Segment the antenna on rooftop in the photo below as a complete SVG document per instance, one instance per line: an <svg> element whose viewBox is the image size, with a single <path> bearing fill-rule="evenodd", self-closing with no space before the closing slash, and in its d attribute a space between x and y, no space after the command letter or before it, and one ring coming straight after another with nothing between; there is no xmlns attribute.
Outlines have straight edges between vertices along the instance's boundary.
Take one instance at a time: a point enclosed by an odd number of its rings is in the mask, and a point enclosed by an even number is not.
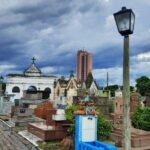
<svg viewBox="0 0 150 150"><path fill-rule="evenodd" d="M109 85L109 73L107 71L107 88Z"/></svg>

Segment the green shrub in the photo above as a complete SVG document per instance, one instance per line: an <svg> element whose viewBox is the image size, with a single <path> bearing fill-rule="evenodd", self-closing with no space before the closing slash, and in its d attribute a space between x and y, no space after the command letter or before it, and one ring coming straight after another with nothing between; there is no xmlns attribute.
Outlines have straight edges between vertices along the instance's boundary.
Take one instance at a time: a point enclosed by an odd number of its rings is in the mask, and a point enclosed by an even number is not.
<svg viewBox="0 0 150 150"><path fill-rule="evenodd" d="M100 115L98 117L98 139L101 139L103 136L103 138L107 138L107 140L110 136L110 132L112 131L112 123L104 118L104 116Z"/></svg>
<svg viewBox="0 0 150 150"><path fill-rule="evenodd" d="M74 113L77 109L77 106L76 105L72 105L68 107L65 111L65 115L66 119L72 122L71 126L69 127L68 132L70 135L74 135L75 127L75 117Z"/></svg>
<svg viewBox="0 0 150 150"><path fill-rule="evenodd" d="M142 129L143 130L150 131L150 108L148 107L143 108L143 109L139 107L137 107L134 112L131 118L132 124L135 128Z"/></svg>
<svg viewBox="0 0 150 150"><path fill-rule="evenodd" d="M76 121L75 120L75 116L74 113L77 109L77 106L73 104L69 106L65 111L65 115L66 119L67 119L72 122Z"/></svg>

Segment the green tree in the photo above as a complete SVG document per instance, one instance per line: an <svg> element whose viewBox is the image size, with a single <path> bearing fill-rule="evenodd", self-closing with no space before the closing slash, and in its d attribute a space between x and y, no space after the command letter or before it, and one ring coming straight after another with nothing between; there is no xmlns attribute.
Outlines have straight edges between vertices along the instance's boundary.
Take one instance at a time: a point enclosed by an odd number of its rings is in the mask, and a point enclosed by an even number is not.
<svg viewBox="0 0 150 150"><path fill-rule="evenodd" d="M2 90L5 91L6 89L6 83L2 83Z"/></svg>
<svg viewBox="0 0 150 150"><path fill-rule="evenodd" d="M133 114L131 118L132 124L135 128L142 129L148 131L150 131L150 116L149 118L150 114L150 108L148 107L143 108L143 109L139 107L137 107Z"/></svg>
<svg viewBox="0 0 150 150"><path fill-rule="evenodd" d="M130 91L133 92L134 91L134 87L132 86L130 86Z"/></svg>
<svg viewBox="0 0 150 150"><path fill-rule="evenodd" d="M89 72L89 73L86 80L86 87L89 88L90 88L91 85L93 81L93 76L91 72Z"/></svg>
<svg viewBox="0 0 150 150"><path fill-rule="evenodd" d="M120 87L117 85L111 85L107 87L105 87L105 90L109 90L112 98L113 97L115 96L115 91Z"/></svg>
<svg viewBox="0 0 150 150"><path fill-rule="evenodd" d="M143 97L146 92L150 92L150 78L146 77L147 76L143 76L137 79L136 80L136 84L137 92L139 92Z"/></svg>

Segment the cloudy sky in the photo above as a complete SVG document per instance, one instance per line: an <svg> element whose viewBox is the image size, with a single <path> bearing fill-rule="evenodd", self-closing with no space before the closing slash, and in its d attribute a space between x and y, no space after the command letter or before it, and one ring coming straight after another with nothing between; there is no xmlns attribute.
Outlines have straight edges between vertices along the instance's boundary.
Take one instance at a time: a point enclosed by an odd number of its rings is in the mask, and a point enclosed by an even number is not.
<svg viewBox="0 0 150 150"><path fill-rule="evenodd" d="M112 13L119 11L124 4L128 8L132 8L136 15L136 21L134 34L130 36L130 60L131 84L135 84L135 79L143 75L150 76L150 23L149 19L150 9L150 1L146 0L71 0L0 0L0 74L4 76L9 73L21 73L24 69L30 65L32 56L37 57L37 64L45 74L63 75L67 76L72 68L76 73L76 55L78 50L81 49L87 50L93 54L93 75L100 85L106 85L106 75L109 71L110 84L122 84L122 71L123 37L120 36L117 30Z"/></svg>

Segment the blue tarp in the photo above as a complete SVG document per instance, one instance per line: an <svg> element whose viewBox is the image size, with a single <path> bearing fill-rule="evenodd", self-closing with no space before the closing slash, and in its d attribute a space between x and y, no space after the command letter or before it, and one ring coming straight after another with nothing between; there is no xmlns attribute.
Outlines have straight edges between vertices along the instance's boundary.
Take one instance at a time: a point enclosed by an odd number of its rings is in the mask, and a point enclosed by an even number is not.
<svg viewBox="0 0 150 150"><path fill-rule="evenodd" d="M104 142L95 141L93 142L81 142L80 145L80 150L117 150L117 147L114 146L110 144L102 143Z"/></svg>

